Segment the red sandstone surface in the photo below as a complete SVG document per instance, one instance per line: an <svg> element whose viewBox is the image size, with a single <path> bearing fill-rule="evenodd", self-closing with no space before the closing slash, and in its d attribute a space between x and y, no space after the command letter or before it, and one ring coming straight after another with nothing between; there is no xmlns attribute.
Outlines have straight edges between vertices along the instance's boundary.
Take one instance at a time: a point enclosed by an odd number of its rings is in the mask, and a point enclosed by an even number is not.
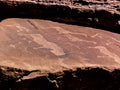
<svg viewBox="0 0 120 90"><path fill-rule="evenodd" d="M69 85L72 87L71 90L78 88L77 90L86 90L90 88L97 90L98 86L94 86L96 82L89 79L95 80L96 78L90 76L92 75L98 78L102 78L99 80L100 87L103 88L103 81L109 82L105 75L107 72L108 77L115 77L119 74L114 70L120 68L120 54L119 56L120 50L120 35L110 32L99 29L73 25L69 25L61 23L46 20L30 19L23 19L14 18L10 19L3 20L0 24L0 55L1 61L0 59L1 71L1 88L5 88L6 85L13 90L28 90L29 88L33 90L35 89L40 90L48 90L50 86L53 90L65 90L71 88L65 85ZM84 87L84 85L89 81L88 86L84 89L80 89ZM60 83L58 78L61 76L60 79L64 81ZM73 77L76 81L69 82ZM84 81L77 82L81 77ZM110 87L111 89L117 85L114 85ZM79 84L84 82L83 86ZM74 85L72 82L79 85ZM82 78L88 78L88 80L84 79ZM110 88L106 86L107 90ZM111 76L115 73L115 76ZM67 77L72 74L69 78ZM81 76L83 73L84 77ZM112 73L109 75L110 71ZM93 85L90 85L91 82ZM65 84L63 83L68 82ZM47 87L44 86L47 85Z"/></svg>
<svg viewBox="0 0 120 90"><path fill-rule="evenodd" d="M120 28L120 0L80 0L73 0L69 1L65 0L29 0L0 0L0 20L1 18L0 27L0 89L3 90L119 90L120 76L120 36L119 32ZM118 33L112 33L116 31Z"/></svg>
<svg viewBox="0 0 120 90"><path fill-rule="evenodd" d="M3 20L0 24L1 35L0 36L0 53L1 62L0 64L3 66L9 66L17 68L20 68L28 70L39 70L37 69L44 70L53 70L51 71L58 70L64 68L80 67L97 66L115 67L119 68L120 64L119 60L120 58L120 54L119 56L120 50L120 35L102 30L98 29L91 28L73 25L68 25L60 23L45 20L29 19L19 19L15 18L13 19L9 19Z"/></svg>

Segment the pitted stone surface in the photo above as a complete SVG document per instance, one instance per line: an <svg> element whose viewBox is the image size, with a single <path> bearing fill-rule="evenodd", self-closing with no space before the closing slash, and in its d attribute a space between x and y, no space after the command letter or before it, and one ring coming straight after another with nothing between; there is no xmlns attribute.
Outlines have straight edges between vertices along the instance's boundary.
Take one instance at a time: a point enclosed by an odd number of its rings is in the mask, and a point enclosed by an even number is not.
<svg viewBox="0 0 120 90"><path fill-rule="evenodd" d="M42 70L57 71L61 70L65 68L69 68L69 69L74 67L97 66L114 67L119 68L120 66L120 35L106 31L105 31L98 29L91 28L73 25L68 25L50 21L45 20L29 19L24 19L12 18L14 19L9 19L3 20L0 24L0 65L5 66L24 69L29 70Z"/></svg>

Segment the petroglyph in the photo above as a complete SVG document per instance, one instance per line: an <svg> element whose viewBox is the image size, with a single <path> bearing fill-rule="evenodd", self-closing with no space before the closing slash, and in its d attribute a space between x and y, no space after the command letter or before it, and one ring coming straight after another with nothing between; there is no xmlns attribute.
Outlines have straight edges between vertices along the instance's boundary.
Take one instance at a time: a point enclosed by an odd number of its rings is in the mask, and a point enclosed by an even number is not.
<svg viewBox="0 0 120 90"><path fill-rule="evenodd" d="M120 64L120 57L118 56L114 53L109 51L106 47L102 46L96 46L95 48L100 50L100 52L108 56L113 59L118 63Z"/></svg>
<svg viewBox="0 0 120 90"><path fill-rule="evenodd" d="M105 44L108 45L106 46L113 44L113 42L109 42Z"/></svg>
<svg viewBox="0 0 120 90"><path fill-rule="evenodd" d="M77 37L76 37L73 35L71 34L77 34L87 37L87 34L81 33L76 33L68 31L60 27L51 27L52 28L53 28L59 32L59 34L64 34L65 36L66 37L72 41L73 42L79 41L80 42L84 42L96 44L96 42L87 40L81 39ZM49 27L49 28L50 28L50 27Z"/></svg>
<svg viewBox="0 0 120 90"><path fill-rule="evenodd" d="M17 47L13 44L8 45L12 48L16 48Z"/></svg>
<svg viewBox="0 0 120 90"><path fill-rule="evenodd" d="M114 65L112 66L120 65L119 47L115 45L119 45L119 35L113 34L111 34L108 32L97 29L79 26L70 25L62 24L50 21L45 20L27 19L9 19L7 20L9 21L5 20L0 24L1 33L0 38L0 59L1 65L9 65L20 68L29 69L33 70L34 69L42 69L40 68L52 70L53 68L57 69L56 68L60 70L60 66L62 68L69 68L73 66L85 66L89 64L90 65L101 65L101 63L103 63L102 65ZM104 61L101 60L106 60ZM8 61L9 63L6 62Z"/></svg>
<svg viewBox="0 0 120 90"><path fill-rule="evenodd" d="M17 29L15 30L19 33L20 32L25 32L23 31L29 32L30 30L23 26L18 23L15 23L15 22L8 25L5 26L10 27L16 26L14 28L16 27Z"/></svg>
<svg viewBox="0 0 120 90"><path fill-rule="evenodd" d="M101 33L97 33L94 35L90 37L95 38L97 37L102 38Z"/></svg>
<svg viewBox="0 0 120 90"><path fill-rule="evenodd" d="M120 41L115 38L112 37L110 38L119 43L120 43Z"/></svg>
<svg viewBox="0 0 120 90"><path fill-rule="evenodd" d="M98 44L96 42L87 40L81 39L76 37L69 34L65 36L67 37L67 38L74 42L78 41L81 42L85 42L89 43Z"/></svg>
<svg viewBox="0 0 120 90"><path fill-rule="evenodd" d="M84 33L78 33L80 32L75 33L77 32L72 32L68 30L62 29L64 28L53 26L55 27L46 27L48 28L52 28L58 31L60 35L61 34L77 34L87 37L88 35Z"/></svg>
<svg viewBox="0 0 120 90"><path fill-rule="evenodd" d="M42 45L44 49L45 48L51 49L51 52L56 55L58 56L65 55L65 54L62 48L60 47L56 44L52 42L50 42L44 38L41 34L30 34L30 36L34 39L32 40L38 44Z"/></svg>
<svg viewBox="0 0 120 90"><path fill-rule="evenodd" d="M17 23L15 23L15 26L19 29L16 31L20 32L24 31L29 32L29 29L26 28Z"/></svg>

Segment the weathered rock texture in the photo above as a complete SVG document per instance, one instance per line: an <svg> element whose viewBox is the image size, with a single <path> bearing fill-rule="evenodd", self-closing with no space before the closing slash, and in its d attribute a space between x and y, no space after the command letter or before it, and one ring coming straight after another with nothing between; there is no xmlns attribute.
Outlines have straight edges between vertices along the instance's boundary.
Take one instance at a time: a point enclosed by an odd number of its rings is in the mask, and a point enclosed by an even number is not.
<svg viewBox="0 0 120 90"><path fill-rule="evenodd" d="M58 21L63 22L69 23L82 25L95 27L97 28L101 28L108 29L114 32L119 32L120 26L120 1L118 0L0 0L0 13L1 19L11 17L19 17L36 18L49 19Z"/></svg>
<svg viewBox="0 0 120 90"><path fill-rule="evenodd" d="M3 20L0 24L0 66L1 66L0 73L1 74L0 81L0 85L1 89L24 90L52 90L108 90L111 88L111 90L118 90L119 86L117 86L119 82L119 78L120 58L120 35L106 31L98 29L91 28L79 26L62 24L55 22L43 20L33 19L19 19L15 18L13 19L9 19Z"/></svg>
<svg viewBox="0 0 120 90"><path fill-rule="evenodd" d="M120 35L110 32L99 29L85 27L73 25L68 25L56 22L44 20L39 19L47 19L62 22L81 25L94 27L108 29L115 32L119 32L120 28L120 1L118 0L65 0L18 0L0 0L0 16L1 20L0 27L0 90L120 90L119 82L120 83L120 48ZM15 17L24 18L37 18L35 19L19 19ZM11 19L4 19L6 18L13 18Z"/></svg>

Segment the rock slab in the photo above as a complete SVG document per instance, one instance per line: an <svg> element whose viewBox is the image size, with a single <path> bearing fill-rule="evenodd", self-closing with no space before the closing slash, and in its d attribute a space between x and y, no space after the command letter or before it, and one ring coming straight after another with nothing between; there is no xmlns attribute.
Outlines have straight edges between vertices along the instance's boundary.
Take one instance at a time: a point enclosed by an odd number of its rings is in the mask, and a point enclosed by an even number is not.
<svg viewBox="0 0 120 90"><path fill-rule="evenodd" d="M93 88L93 90L97 90L96 85L104 89L105 88L109 89L115 87L119 83L116 83L119 76L119 70L115 70L120 68L120 35L110 32L98 29L91 28L87 27L72 25L68 25L56 22L44 20L32 19L25 19L14 18L10 19L3 20L0 24L0 55L1 61L0 59L1 73L1 82L0 84L2 89L6 89L4 88L15 90L27 90L31 88L33 90L35 89L40 90L49 90L50 87L53 90L67 90L65 89L73 90L88 90L88 88ZM99 79L100 83L96 84L96 78L102 78ZM85 84L89 85L85 89L83 88ZM109 80L116 80L114 81L109 81L112 83L108 84ZM95 74L95 78L91 76ZM114 83L111 87L108 86ZM75 84L68 82L74 82ZM104 87L104 82L106 86ZM78 88L79 89L75 89L75 87ZM83 80L84 81L78 81ZM81 84L81 86L78 85Z"/></svg>
<svg viewBox="0 0 120 90"><path fill-rule="evenodd" d="M0 0L0 53L0 90L120 90L119 82L120 83L120 47L120 35L110 32L101 29L104 29L119 33L120 27L120 0ZM25 19L19 19L21 18L27 18ZM53 21L47 21L51 19ZM90 26L88 27L82 27L84 26ZM65 22L63 23L59 23L58 22ZM57 22L52 22L54 21L59 21ZM94 28L89 28L91 27L96 27ZM64 23L69 23L69 24Z"/></svg>

